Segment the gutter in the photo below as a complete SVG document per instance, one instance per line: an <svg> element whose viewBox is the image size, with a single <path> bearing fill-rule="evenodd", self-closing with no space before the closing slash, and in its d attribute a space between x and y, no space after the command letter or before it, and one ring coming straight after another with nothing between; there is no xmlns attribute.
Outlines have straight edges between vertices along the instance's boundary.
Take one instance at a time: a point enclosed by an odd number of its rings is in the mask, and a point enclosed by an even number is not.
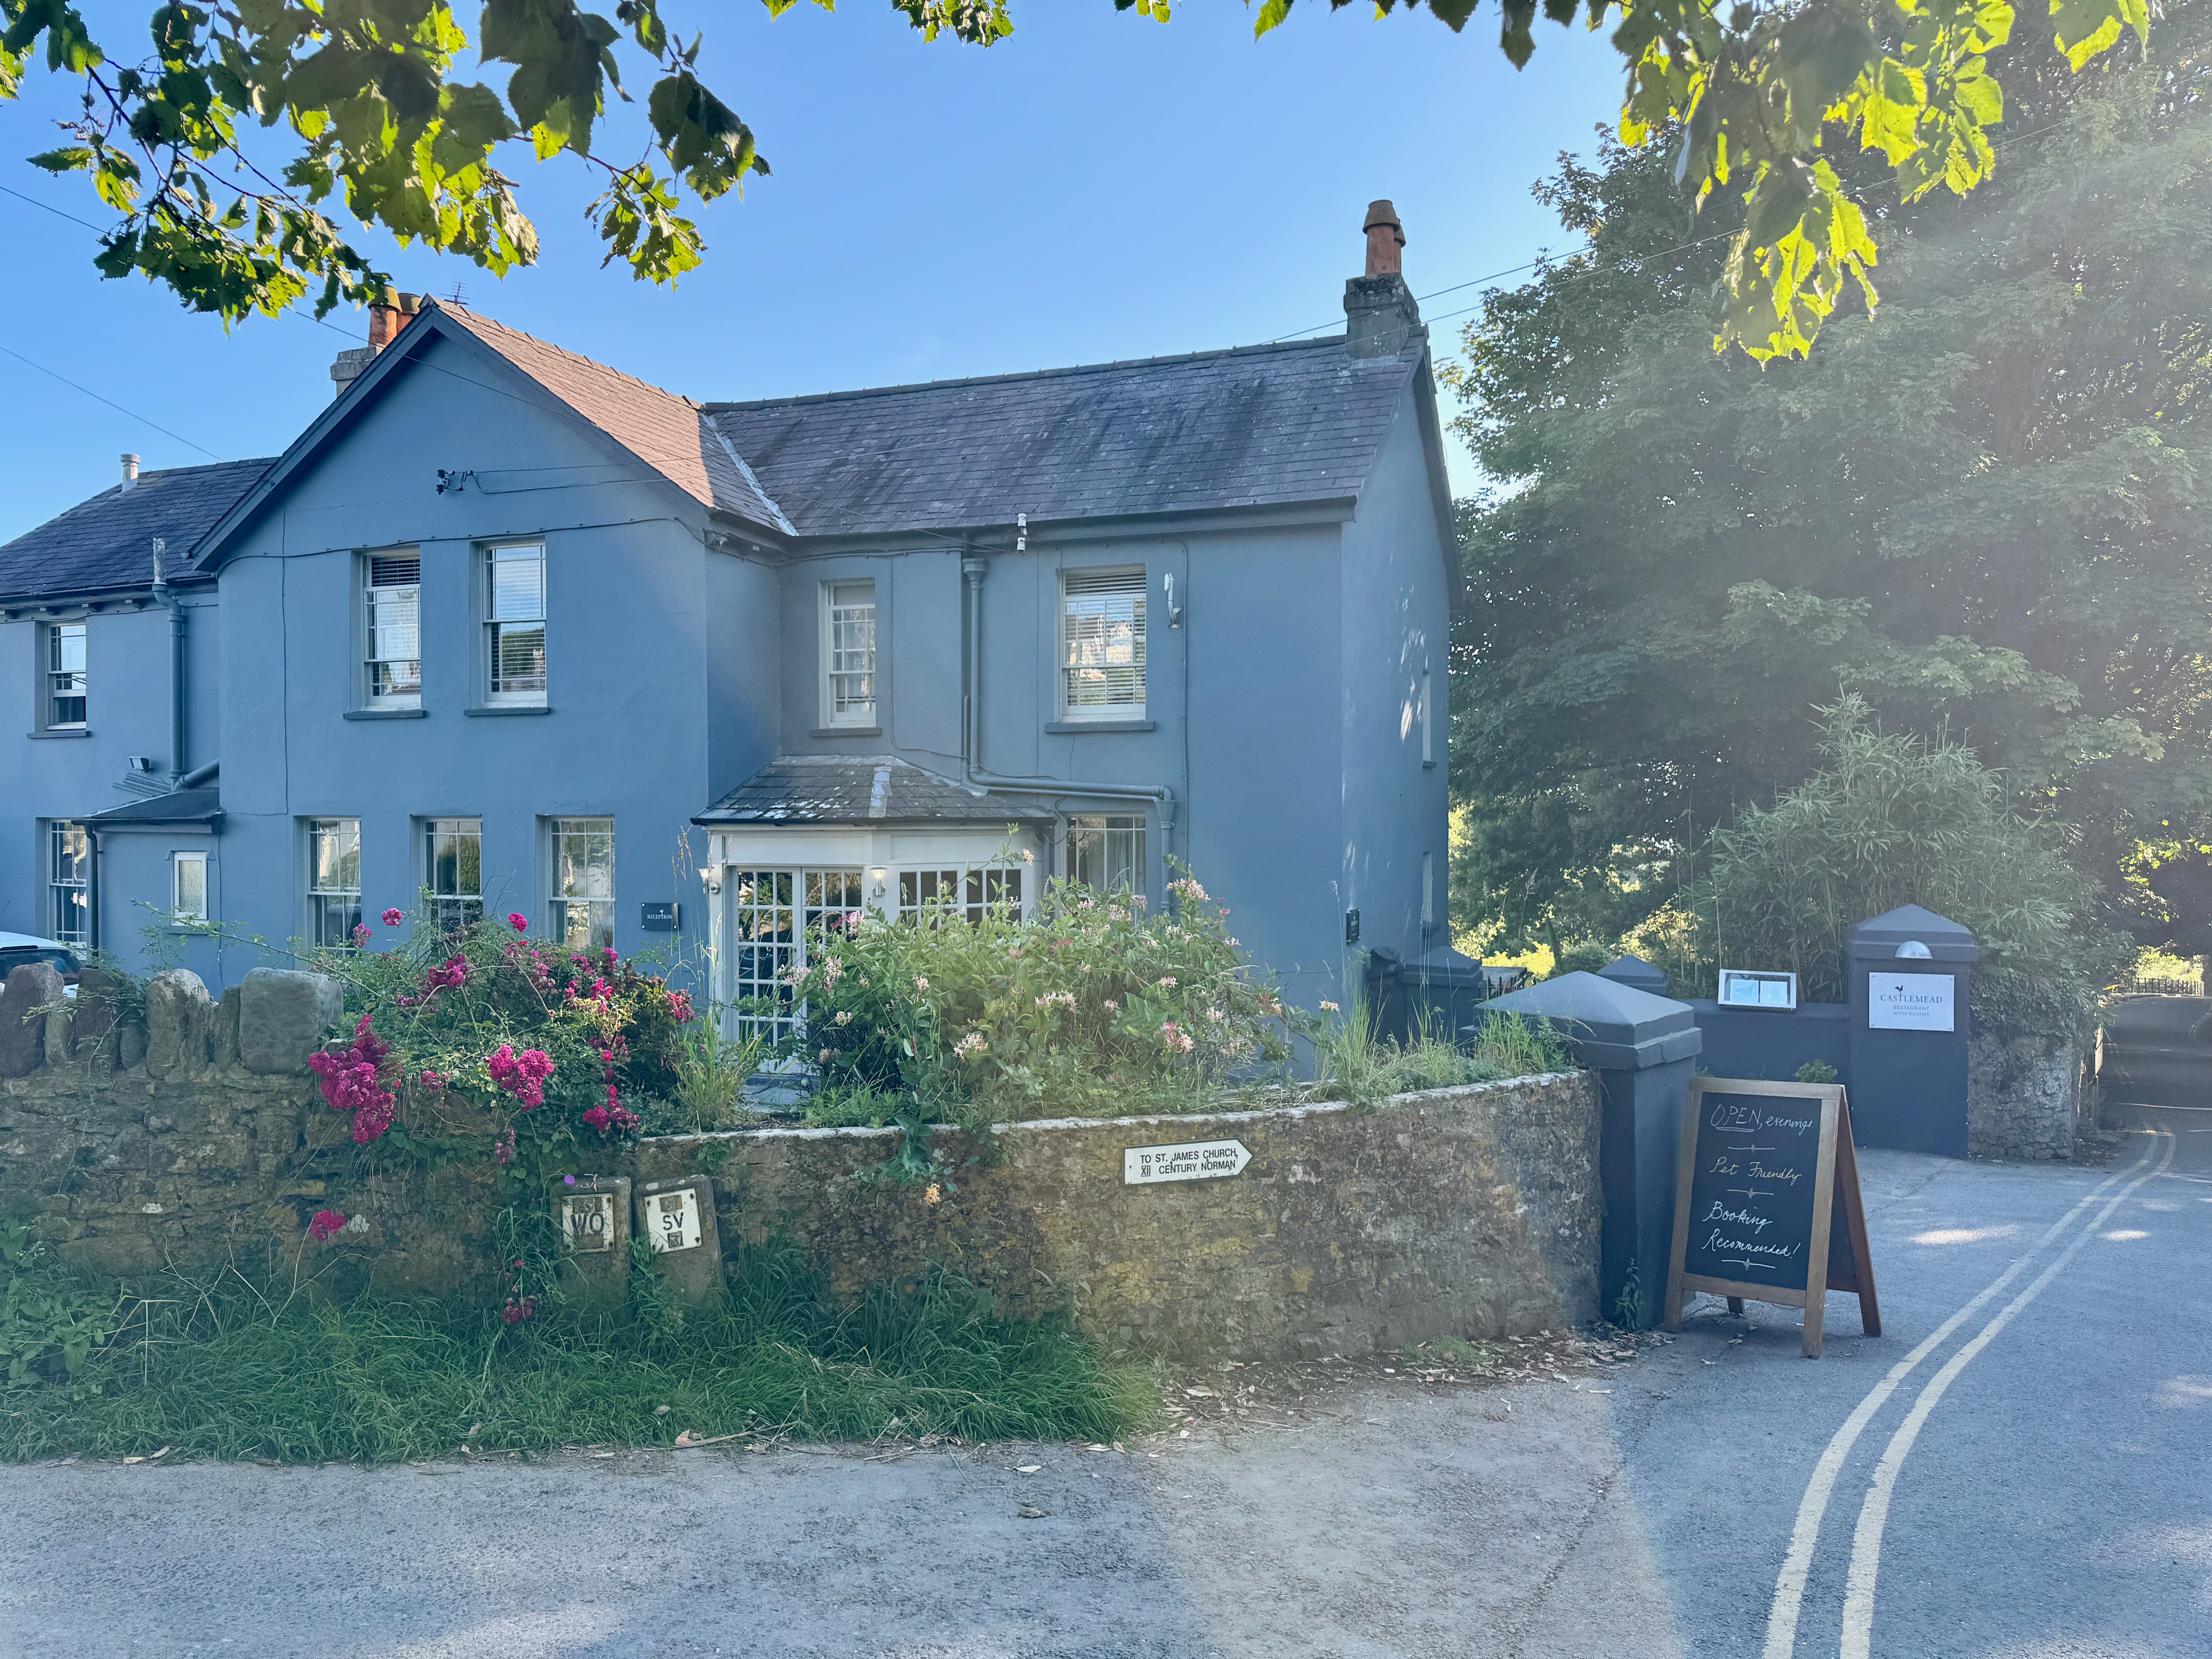
<svg viewBox="0 0 2212 1659"><path fill-rule="evenodd" d="M1003 793L1049 798L1081 797L1154 802L1160 809L1164 857L1173 855L1176 800L1175 790L1166 785L1149 786L1012 777L991 772L982 764L982 588L989 567L989 555L975 551L970 540L961 561L964 582L963 780L971 787ZM1028 526L1025 514L1017 516L1012 551L1025 552Z"/></svg>

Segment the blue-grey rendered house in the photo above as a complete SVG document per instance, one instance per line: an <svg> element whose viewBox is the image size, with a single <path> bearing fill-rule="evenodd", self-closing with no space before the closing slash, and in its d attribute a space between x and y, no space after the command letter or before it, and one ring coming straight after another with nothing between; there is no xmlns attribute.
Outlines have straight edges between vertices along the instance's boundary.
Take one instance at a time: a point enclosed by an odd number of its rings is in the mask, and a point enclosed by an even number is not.
<svg viewBox="0 0 2212 1659"><path fill-rule="evenodd" d="M523 915L533 933L629 951L662 945L725 1002L769 992L819 919L854 908L1035 903L1051 875L1164 897L1174 860L1230 905L1243 948L1301 1003L1343 994L1364 947L1416 955L1444 938L1446 648L1457 572L1425 332L1394 258L1348 285L1345 336L1044 372L759 402L696 404L453 306L408 301L376 319L382 349L341 360L337 400L276 461L147 475L0 549L0 668L34 704L30 735L9 744L0 850L0 928L79 938L143 960L143 927L177 908L273 941L385 937L384 910ZM219 988L266 957L251 946L181 939L183 960ZM81 657L81 696L58 698L55 650ZM157 592L149 550L159 536L177 563Z"/></svg>

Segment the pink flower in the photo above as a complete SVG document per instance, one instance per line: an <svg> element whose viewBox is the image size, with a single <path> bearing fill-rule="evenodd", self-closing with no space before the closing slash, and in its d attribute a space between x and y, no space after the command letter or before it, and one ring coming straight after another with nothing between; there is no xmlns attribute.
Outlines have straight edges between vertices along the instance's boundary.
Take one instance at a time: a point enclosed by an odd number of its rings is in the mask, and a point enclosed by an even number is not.
<svg viewBox="0 0 2212 1659"><path fill-rule="evenodd" d="M486 1066L495 1085L518 1100L524 1110L531 1109L544 1103L544 1084L556 1068L554 1061L542 1051L529 1049L516 1056L510 1044L505 1044L486 1059Z"/></svg>
<svg viewBox="0 0 2212 1659"><path fill-rule="evenodd" d="M357 948L366 946L370 937L370 929L364 924L357 924L352 931L353 942Z"/></svg>
<svg viewBox="0 0 2212 1659"><path fill-rule="evenodd" d="M596 1106L585 1112L582 1115L583 1121L605 1133L611 1121L611 1114L608 1107Z"/></svg>
<svg viewBox="0 0 2212 1659"><path fill-rule="evenodd" d="M310 1055L307 1060L326 1103L335 1110L351 1112L355 1120L352 1138L357 1145L371 1143L384 1133L392 1122L396 1096L381 1086L380 1070L390 1048L374 1036L368 1013L362 1015L352 1043L335 1054L324 1050Z"/></svg>
<svg viewBox="0 0 2212 1659"><path fill-rule="evenodd" d="M669 993L668 1000L672 1014L677 1024L689 1023L695 1016L689 994L679 990Z"/></svg>
<svg viewBox="0 0 2212 1659"><path fill-rule="evenodd" d="M396 907L386 908L381 915L382 924L388 927L396 927L401 925L404 919L402 911Z"/></svg>
<svg viewBox="0 0 2212 1659"><path fill-rule="evenodd" d="M528 925L527 918L520 913L509 913L507 920L518 933L526 932Z"/></svg>
<svg viewBox="0 0 2212 1659"><path fill-rule="evenodd" d="M348 1218L343 1212L327 1208L318 1212L308 1223L309 1236L319 1243L325 1242L339 1232L347 1225Z"/></svg>
<svg viewBox="0 0 2212 1659"><path fill-rule="evenodd" d="M507 1325L514 1326L530 1318L534 1315L537 1304L535 1297L526 1297L519 1299L510 1297L501 1310L501 1317Z"/></svg>
<svg viewBox="0 0 2212 1659"><path fill-rule="evenodd" d="M469 965L465 957L458 953L439 966L432 969L426 974L424 981L426 994L447 988L458 988L465 984L468 977Z"/></svg>

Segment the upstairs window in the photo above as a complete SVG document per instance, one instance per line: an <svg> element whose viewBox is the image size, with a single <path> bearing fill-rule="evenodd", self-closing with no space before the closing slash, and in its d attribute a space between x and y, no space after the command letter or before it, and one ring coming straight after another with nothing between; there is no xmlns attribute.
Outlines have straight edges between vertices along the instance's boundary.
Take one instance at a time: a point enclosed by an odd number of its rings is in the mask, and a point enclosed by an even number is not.
<svg viewBox="0 0 2212 1659"><path fill-rule="evenodd" d="M1072 571L1063 574L1060 641L1061 714L1067 720L1141 719L1145 713L1146 613L1146 574L1140 570Z"/></svg>
<svg viewBox="0 0 2212 1659"><path fill-rule="evenodd" d="M87 629L85 623L52 623L46 628L46 647L42 693L42 724L46 729L82 730L87 724Z"/></svg>
<svg viewBox="0 0 2212 1659"><path fill-rule="evenodd" d="M824 725L831 726L871 726L876 725L876 585L872 580L831 582L823 585Z"/></svg>
<svg viewBox="0 0 2212 1659"><path fill-rule="evenodd" d="M599 950L613 945L614 914L614 819L607 817L557 817L548 820L551 845L551 890L548 902L552 938L574 950Z"/></svg>
<svg viewBox="0 0 2212 1659"><path fill-rule="evenodd" d="M457 933L481 921L483 913L481 867L481 820L477 818L436 818L425 820L425 873L434 925L447 933Z"/></svg>
<svg viewBox="0 0 2212 1659"><path fill-rule="evenodd" d="M544 550L542 543L495 547L486 550L486 661L489 668L488 702L493 705L543 705L546 697L546 592Z"/></svg>
<svg viewBox="0 0 2212 1659"><path fill-rule="evenodd" d="M1135 895L1145 893L1146 872L1146 819L1141 816L1077 816L1069 817L1066 841L1066 875L1069 882L1104 892L1126 890Z"/></svg>
<svg viewBox="0 0 2212 1659"><path fill-rule="evenodd" d="M414 555L374 556L364 561L365 640L363 684L365 702L370 708L419 708L421 691L420 558Z"/></svg>
<svg viewBox="0 0 2212 1659"><path fill-rule="evenodd" d="M50 825L48 832L49 914L54 939L79 948L88 945L90 938L88 892L91 858L88 836L82 823L59 821Z"/></svg>
<svg viewBox="0 0 2212 1659"><path fill-rule="evenodd" d="M356 818L316 818L308 820L308 885L309 937L314 945L336 948L351 948L355 928L362 923L362 908L359 820Z"/></svg>

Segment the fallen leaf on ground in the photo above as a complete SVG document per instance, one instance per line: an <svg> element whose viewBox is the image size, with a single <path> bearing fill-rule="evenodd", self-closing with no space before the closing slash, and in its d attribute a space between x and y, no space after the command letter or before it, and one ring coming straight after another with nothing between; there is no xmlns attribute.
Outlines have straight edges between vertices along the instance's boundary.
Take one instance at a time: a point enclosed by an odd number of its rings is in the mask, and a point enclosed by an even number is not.
<svg viewBox="0 0 2212 1659"><path fill-rule="evenodd" d="M1039 1472L1042 1466L1039 1465L1030 1465L1026 1466L1017 1466L1017 1473L1028 1474Z"/></svg>

